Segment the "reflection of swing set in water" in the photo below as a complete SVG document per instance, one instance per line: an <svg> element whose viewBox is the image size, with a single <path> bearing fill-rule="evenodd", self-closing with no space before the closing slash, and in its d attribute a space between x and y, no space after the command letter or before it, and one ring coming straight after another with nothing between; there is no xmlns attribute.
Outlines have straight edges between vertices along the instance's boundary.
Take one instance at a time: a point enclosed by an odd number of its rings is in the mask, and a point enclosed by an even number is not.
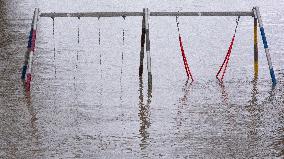
<svg viewBox="0 0 284 159"><path fill-rule="evenodd" d="M39 17L50 17L54 20L55 17L78 17L76 18L85 17L121 17L125 18L127 16L143 16L142 23L141 48L140 55L139 77L142 77L143 73L144 45L146 45L147 62L148 78L148 85L149 89L152 89L151 57L150 52L149 24L149 16L176 16L177 27L179 34L179 41L180 47L185 69L188 79L190 78L193 82L193 78L190 70L188 64L183 47L182 39L181 37L178 19L179 16L237 16L237 23L233 37L223 63L220 68L216 76L220 81L222 81L227 68L237 29L240 16L250 16L254 17L254 68L255 76L259 75L258 74L258 59L257 36L257 21L259 24L260 30L265 51L269 67L271 77L273 85L277 84L272 64L267 42L260 13L258 7L254 7L251 12L152 12L150 13L148 8L143 9L143 12L93 12L71 13L39 13L39 9L35 9L32 22L28 45L28 48L25 55L25 60L24 65L22 70L22 74L21 78L26 81L26 85L28 89L30 89L32 61L32 59L35 49L36 36L37 24ZM223 70L221 78L218 77L222 70ZM54 27L53 30L54 33Z"/></svg>

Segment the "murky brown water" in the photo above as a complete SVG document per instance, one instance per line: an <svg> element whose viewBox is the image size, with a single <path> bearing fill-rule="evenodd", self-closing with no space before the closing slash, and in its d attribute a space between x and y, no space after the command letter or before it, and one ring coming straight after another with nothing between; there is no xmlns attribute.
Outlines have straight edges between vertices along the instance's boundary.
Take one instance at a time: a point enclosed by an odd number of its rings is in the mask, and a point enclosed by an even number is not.
<svg viewBox="0 0 284 159"><path fill-rule="evenodd" d="M284 158L284 83L283 28L284 22L283 13L284 3L277 0L267 1L253 1L247 2L239 0L221 1L214 0L209 2L205 0L179 1L129 1L121 3L117 1L93 1L89 0L75 1L67 0L59 1L6 0L0 2L1 51L0 56L0 158ZM253 19L249 17L242 17L224 84L219 84L215 76L228 48L235 27L235 17L180 17L180 26L185 49L195 81L192 85L187 83L179 47L175 17L151 17L150 28L153 80L152 90L148 90L146 69L142 80L138 76L141 26L141 17L113 18L81 18L55 18L53 34L53 22L51 18L40 18L36 51L33 64L33 78L31 92L26 92L20 78L20 71L23 61L33 9L38 6L42 12L65 11L141 11L143 7L148 7L153 11L220 11L249 10L256 5L260 5L278 83L276 87L272 87L265 55L260 41L259 44L259 77L255 80L253 74ZM125 30L124 45L123 42L123 30ZM99 30L101 35L99 44Z"/></svg>

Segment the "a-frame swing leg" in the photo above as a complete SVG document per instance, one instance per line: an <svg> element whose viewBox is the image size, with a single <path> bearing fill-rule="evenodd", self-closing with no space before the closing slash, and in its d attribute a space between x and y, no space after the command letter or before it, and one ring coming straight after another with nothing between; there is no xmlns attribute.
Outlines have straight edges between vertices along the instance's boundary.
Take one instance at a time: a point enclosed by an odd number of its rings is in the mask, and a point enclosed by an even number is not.
<svg viewBox="0 0 284 159"><path fill-rule="evenodd" d="M30 85L32 77L32 65L33 55L35 51L36 36L37 26L38 19L39 15L39 9L37 8L35 8L32 22L31 26L30 37L29 35L29 40L26 53L25 54L24 66L23 66L21 78L23 79L21 80L26 80L26 87L28 91L30 89Z"/></svg>
<svg viewBox="0 0 284 159"><path fill-rule="evenodd" d="M140 59L139 73L139 77L142 77L143 73L143 64L144 54L145 38L146 34L145 19L145 14L143 14L142 22L142 29L141 40L141 44ZM145 9L143 9L143 13L145 12Z"/></svg>
<svg viewBox="0 0 284 159"><path fill-rule="evenodd" d="M272 64L271 57L269 51L268 45L265 34L263 24L260 13L259 8L260 7L254 7L254 11L255 10L258 21L261 34L264 47L266 55L266 56L268 63L271 77L273 85L277 85L275 84L277 83L274 71Z"/></svg>
<svg viewBox="0 0 284 159"><path fill-rule="evenodd" d="M148 88L151 89L152 89L152 79L151 66L151 62L150 45L149 28L149 21L150 13L148 8L144 8L143 11L142 27L141 42L140 60L139 73L139 77L142 77L143 72L143 68L144 50L145 49L144 46L146 45L147 62L148 80Z"/></svg>
<svg viewBox="0 0 284 159"><path fill-rule="evenodd" d="M253 9L254 13L254 78L256 79L258 76L258 44L257 29L257 17L255 9L254 11Z"/></svg>
<svg viewBox="0 0 284 159"><path fill-rule="evenodd" d="M151 65L151 61L150 46L149 28L149 22L150 12L148 8L146 8L144 13L145 17L145 21L146 33L146 48L147 58L147 62L148 78L148 89L152 89L152 78Z"/></svg>

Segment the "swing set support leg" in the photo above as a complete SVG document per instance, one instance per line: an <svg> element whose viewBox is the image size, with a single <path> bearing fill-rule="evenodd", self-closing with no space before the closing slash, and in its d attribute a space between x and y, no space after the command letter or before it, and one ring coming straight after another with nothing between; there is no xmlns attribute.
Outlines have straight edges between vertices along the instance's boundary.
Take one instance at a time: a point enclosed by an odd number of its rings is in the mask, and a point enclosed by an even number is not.
<svg viewBox="0 0 284 159"><path fill-rule="evenodd" d="M142 29L141 40L141 44L140 59L139 73L139 77L142 77L143 73L143 68L144 52L145 40L146 32L145 21L145 17L143 14L142 22ZM143 13L145 12L145 9L143 9Z"/></svg>
<svg viewBox="0 0 284 159"><path fill-rule="evenodd" d="M149 89L153 89L151 88L152 86L152 78L151 65L151 61L150 46L149 28L149 22L150 12L148 8L146 8L144 9L145 13L144 11L145 19L146 35L146 48L147 58L147 62L148 78L148 85Z"/></svg>
<svg viewBox="0 0 284 159"><path fill-rule="evenodd" d="M258 44L257 29L258 29L257 26L257 16L256 11L257 10L253 9L254 15L254 78L256 79L258 76Z"/></svg>
<svg viewBox="0 0 284 159"><path fill-rule="evenodd" d="M31 73L32 71L32 65L33 55L35 51L36 36L37 26L38 19L39 15L39 10L37 7L34 11L33 19L32 21L28 44L26 53L25 54L25 58L23 67L22 72L21 78L22 80L26 80L26 86L27 90L30 90L30 85L32 77Z"/></svg>
<svg viewBox="0 0 284 159"><path fill-rule="evenodd" d="M275 84L277 83L274 71L272 64L271 57L270 55L268 46L264 30L262 19L260 14L259 7L255 7L253 8L256 14L256 16L258 20L260 31L262 38L263 43L266 55L266 57L267 59L270 72L270 74L273 85L277 85Z"/></svg>
<svg viewBox="0 0 284 159"><path fill-rule="evenodd" d="M150 12L148 8L144 8L143 11L142 27L141 42L140 60L139 73L139 77L142 77L143 73L143 64L144 56L145 44L146 46L147 62L148 80L148 87L151 91L152 87L152 80L151 63L150 45L149 28L149 22Z"/></svg>

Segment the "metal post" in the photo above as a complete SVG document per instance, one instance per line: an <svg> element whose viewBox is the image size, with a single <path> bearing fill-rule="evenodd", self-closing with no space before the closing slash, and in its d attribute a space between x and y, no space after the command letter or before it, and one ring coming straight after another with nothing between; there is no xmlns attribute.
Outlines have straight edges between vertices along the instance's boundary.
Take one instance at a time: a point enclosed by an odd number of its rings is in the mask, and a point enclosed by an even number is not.
<svg viewBox="0 0 284 159"><path fill-rule="evenodd" d="M266 55L266 56L268 63L271 77L273 85L275 85L277 82L275 77L274 70L272 64L271 57L270 55L268 46L264 30L263 24L260 13L259 8L260 7L256 7L253 9L255 9L257 17L259 24L261 34L264 47Z"/></svg>
<svg viewBox="0 0 284 159"><path fill-rule="evenodd" d="M24 64L22 69L22 73L21 78L23 80L25 80L26 76L26 74L28 67L30 57L30 53L32 50L32 49L33 33L35 20L36 16L36 11L35 9L33 16L32 22L31 25L31 29L30 31L28 43L27 50L25 53L25 57Z"/></svg>
<svg viewBox="0 0 284 159"><path fill-rule="evenodd" d="M140 78L142 76L143 72L143 65L144 53L145 37L146 32L145 19L146 11L144 7L143 11L144 15L143 13L142 24L142 29L141 40L141 44L140 59L139 74Z"/></svg>
<svg viewBox="0 0 284 159"><path fill-rule="evenodd" d="M28 49L25 53L25 55L24 59L25 57L24 62L22 69L22 73L21 78L23 80L25 80L26 76L26 74L28 63L30 51Z"/></svg>
<svg viewBox="0 0 284 159"><path fill-rule="evenodd" d="M148 8L144 9L146 10L145 13L146 13L145 18L146 34L146 48L147 58L147 62L148 78L148 84L151 83L152 83L152 79L151 66L151 61L150 46L149 28L149 20L150 12Z"/></svg>
<svg viewBox="0 0 284 159"><path fill-rule="evenodd" d="M27 82L27 86L28 90L30 88L30 84L32 76L31 77L32 65L32 60L35 49L36 35L37 27L37 23L39 14L39 10L37 7L34 12L34 17L32 25L31 36L32 34L31 43L28 45L32 47L29 48L30 51L29 53L28 66L27 75L27 79L26 84Z"/></svg>
<svg viewBox="0 0 284 159"><path fill-rule="evenodd" d="M258 44L257 29L257 16L256 11L257 10L253 9L254 15L254 77L257 78L258 74Z"/></svg>

